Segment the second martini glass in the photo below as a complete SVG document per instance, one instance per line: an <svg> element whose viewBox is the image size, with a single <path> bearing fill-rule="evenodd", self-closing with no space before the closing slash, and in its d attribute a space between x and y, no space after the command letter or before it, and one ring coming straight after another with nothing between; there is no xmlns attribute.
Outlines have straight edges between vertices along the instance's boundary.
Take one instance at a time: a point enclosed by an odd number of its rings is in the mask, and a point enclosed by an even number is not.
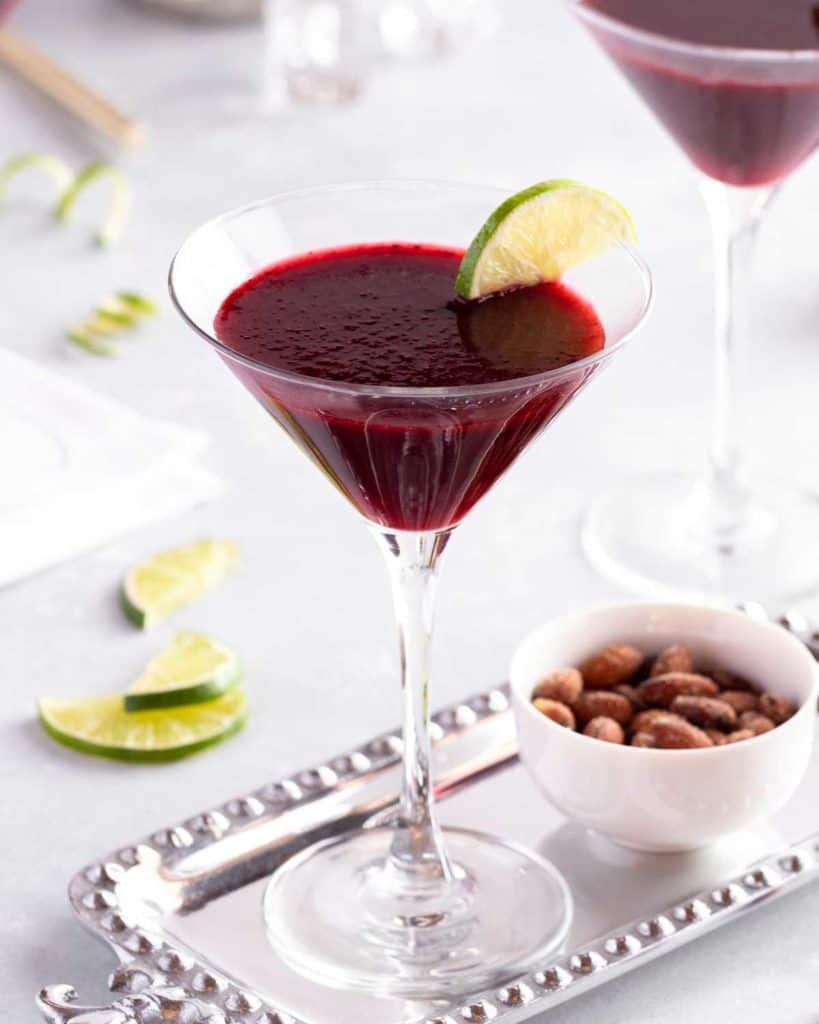
<svg viewBox="0 0 819 1024"><path fill-rule="evenodd" d="M776 602L812 591L819 582L819 500L815 494L778 479L755 479L749 475L741 380L747 363L745 348L751 329L751 262L759 222L777 185L809 157L819 143L819 27L808 0L699 0L666 4L653 0L569 0L570 6L689 157L699 173L700 186L711 218L714 248L716 299L716 382L709 472L702 480L672 470L631 481L599 500L590 512L584 531L584 546L597 567L631 590L651 592L660 587L688 597L745 600L750 595ZM710 43L697 42L698 33L706 33Z"/></svg>
<svg viewBox="0 0 819 1024"><path fill-rule="evenodd" d="M351 185L285 194L227 214L199 228L182 246L171 268L171 291L182 316L207 340L277 422L368 523L388 565L399 629L404 706L402 791L395 818L309 847L275 872L267 891L264 911L270 940L284 960L302 973L329 984L396 995L431 997L453 990L486 986L543 958L565 938L571 902L562 878L547 862L503 840L471 831L439 828L435 814L430 763L428 656L438 562L456 525L521 452L641 324L650 305L650 277L642 261L623 243L566 276L567 285L606 334L596 334L593 354L554 369L517 378L440 386L400 386L346 381L288 371L226 345L213 325L229 293L243 301L238 287L269 265L290 259L309 270L310 258L298 254L362 246L407 251L406 288L411 290L417 251L437 253L465 248L483 219L505 196L492 189L415 182ZM370 284L363 276L352 299L361 307L360 319L339 320L332 309L305 299L288 324L272 313L261 326L279 323L297 346L304 332L331 333L333 367L344 370L345 332L370 332L373 366L379 362L378 337L372 336L374 309L366 309ZM489 312L480 341L490 349L503 346L509 325ZM410 329L423 336L427 315L441 315L420 305Z"/></svg>

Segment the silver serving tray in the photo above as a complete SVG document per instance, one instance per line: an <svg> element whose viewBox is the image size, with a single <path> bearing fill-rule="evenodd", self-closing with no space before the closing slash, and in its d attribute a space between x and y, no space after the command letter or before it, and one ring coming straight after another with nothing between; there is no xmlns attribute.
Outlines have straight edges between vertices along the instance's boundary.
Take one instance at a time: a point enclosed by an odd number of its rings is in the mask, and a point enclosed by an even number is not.
<svg viewBox="0 0 819 1024"><path fill-rule="evenodd" d="M437 713L434 724L440 814L444 823L473 826L523 842L553 861L565 873L575 897L575 917L567 943L568 952L497 989L471 993L453 1001L414 1003L328 989L301 978L278 961L265 937L261 913L262 892L269 874L295 851L312 842L384 817L395 803L399 776L400 735L389 733L331 761L260 788L114 852L83 869L70 883L69 900L80 921L112 947L120 962L108 980L116 999L106 1007L82 1007L69 985L48 986L38 996L38 1006L51 1024L202 1024L480 1024L491 1021L516 1024L645 963L819 877L819 747L803 784L786 807L771 821L694 854L652 856L626 851L568 822L539 796L519 763L507 689L500 687ZM800 618L781 620L817 653L817 641Z"/></svg>

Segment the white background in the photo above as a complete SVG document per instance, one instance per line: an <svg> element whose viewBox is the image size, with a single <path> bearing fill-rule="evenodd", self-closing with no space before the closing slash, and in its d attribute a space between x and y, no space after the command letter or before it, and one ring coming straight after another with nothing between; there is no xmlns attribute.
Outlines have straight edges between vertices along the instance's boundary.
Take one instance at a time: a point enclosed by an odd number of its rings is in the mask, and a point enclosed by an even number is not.
<svg viewBox="0 0 819 1024"><path fill-rule="evenodd" d="M398 720L393 632L383 567L362 525L171 311L163 289L167 265L177 245L195 225L219 211L287 187L352 178L423 176L490 182L517 188L551 176L574 176L614 192L632 211L656 278L657 304L648 329L515 467L465 525L447 553L437 635L435 703L447 702L502 679L512 647L529 628L558 611L619 596L583 563L576 543L579 512L601 488L635 470L700 464L706 439L710 390L711 291L707 224L687 163L557 0L508 0L502 33L445 63L382 73L359 104L343 110L298 110L268 120L253 113L261 44L257 27L208 27L155 16L124 0L24 0L12 25L150 125L151 144L126 161L137 190L136 215L121 246L106 254L88 246L94 203L90 196L73 228L54 229L40 209L47 182L16 183L16 200L0 218L0 342L150 413L209 429L214 439L210 463L230 483L225 499L0 593L0 797L0 902L0 991L5 1021L35 1020L32 995L42 982L71 981L87 998L102 997L107 953L72 920L63 892L70 873L100 852L358 742ZM125 686L176 627L202 628L236 647L246 664L252 718L241 738L183 764L143 768L87 759L50 744L34 722L34 696L107 691ZM555 1012L560 1022L816 1022L819 892L815 887ZM749 440L759 460L815 485L817 452L819 161L794 176L763 229ZM243 547L243 568L228 584L149 636L125 625L115 603L115 585L130 563L162 547L208 535L235 536ZM62 331L117 286L143 290L163 299L163 318L113 362L65 354ZM0 77L0 159L23 150L54 150L79 165L98 155L97 143L4 72Z"/></svg>

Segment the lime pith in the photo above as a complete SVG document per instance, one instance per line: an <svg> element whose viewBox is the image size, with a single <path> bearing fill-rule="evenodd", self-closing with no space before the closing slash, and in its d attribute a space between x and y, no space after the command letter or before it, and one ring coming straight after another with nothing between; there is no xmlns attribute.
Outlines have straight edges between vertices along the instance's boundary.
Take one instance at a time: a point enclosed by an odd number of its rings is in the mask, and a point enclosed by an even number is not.
<svg viewBox="0 0 819 1024"><path fill-rule="evenodd" d="M149 662L141 676L129 688L124 699L125 710L131 712L161 708L169 708L206 702L215 699L238 685L241 680L241 668L237 657L232 651L203 635L191 632L178 633L172 643Z"/></svg>
<svg viewBox="0 0 819 1024"><path fill-rule="evenodd" d="M38 703L39 718L44 731L62 745L81 752L123 761L147 763L176 760L212 746L239 731L246 721L247 707L242 690L234 689L215 700L183 708L126 712L120 695L66 700L43 698Z"/></svg>
<svg viewBox="0 0 819 1024"><path fill-rule="evenodd" d="M506 199L488 218L469 247L461 263L455 285L456 294L465 299L474 299L505 289L559 279L565 272L597 255L619 241L629 243L635 240L634 226L626 210L607 194L567 179L556 179L536 184Z"/></svg>

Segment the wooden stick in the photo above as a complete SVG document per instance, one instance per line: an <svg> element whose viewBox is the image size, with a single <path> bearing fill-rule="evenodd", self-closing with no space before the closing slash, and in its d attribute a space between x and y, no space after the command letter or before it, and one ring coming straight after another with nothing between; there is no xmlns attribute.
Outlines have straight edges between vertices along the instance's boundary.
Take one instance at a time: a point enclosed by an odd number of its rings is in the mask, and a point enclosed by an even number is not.
<svg viewBox="0 0 819 1024"><path fill-rule="evenodd" d="M81 121L123 147L132 148L142 145L146 137L145 126L140 122L125 116L109 103L57 64L15 34L5 30L0 33L0 61Z"/></svg>

